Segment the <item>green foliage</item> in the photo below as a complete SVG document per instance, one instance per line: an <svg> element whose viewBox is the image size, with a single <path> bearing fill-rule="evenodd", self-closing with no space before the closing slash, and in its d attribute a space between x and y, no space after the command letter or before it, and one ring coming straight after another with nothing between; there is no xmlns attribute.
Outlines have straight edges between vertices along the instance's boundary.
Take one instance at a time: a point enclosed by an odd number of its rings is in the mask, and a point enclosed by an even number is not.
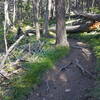
<svg viewBox="0 0 100 100"><path fill-rule="evenodd" d="M56 21L54 17L53 20L52 18L49 22L49 25L56 24Z"/></svg>
<svg viewBox="0 0 100 100"><path fill-rule="evenodd" d="M98 74L97 78L96 85L95 89L93 89L93 93L94 97L99 98L100 100L100 34L91 34L87 33L84 33L80 34L71 35L68 37L71 37L75 39L79 39L81 41L87 42L89 44L93 51L97 59L97 64L96 68L95 68Z"/></svg>
<svg viewBox="0 0 100 100"><path fill-rule="evenodd" d="M100 14L100 9L97 7L92 7L94 8L90 8L89 11L92 12L97 13L95 14Z"/></svg>
<svg viewBox="0 0 100 100"><path fill-rule="evenodd" d="M8 44L9 45L13 44L15 40L14 39L15 33L13 32L8 32L7 36L7 40Z"/></svg>
<svg viewBox="0 0 100 100"><path fill-rule="evenodd" d="M20 0L19 0L17 5L19 9L20 8L24 8L23 2Z"/></svg>
<svg viewBox="0 0 100 100"><path fill-rule="evenodd" d="M67 47L53 47L52 43L53 45L54 43L54 39L48 39L44 38L40 40L42 41L46 41L43 48L43 52L36 53L33 55L29 55L29 57L27 56L26 60L28 60L28 62L22 62L21 65L22 66L26 69L28 69L21 74L21 75L14 77L11 81L10 89L9 91L10 95L4 96L4 100L24 100L25 98L31 90L31 89L36 87L42 80L41 79L43 75L48 69L52 68L56 61L62 57L68 54L69 50ZM35 60L35 61L32 59L36 57L37 57L39 58ZM37 42L33 39L34 40L29 39L31 40L30 42L32 41Z"/></svg>

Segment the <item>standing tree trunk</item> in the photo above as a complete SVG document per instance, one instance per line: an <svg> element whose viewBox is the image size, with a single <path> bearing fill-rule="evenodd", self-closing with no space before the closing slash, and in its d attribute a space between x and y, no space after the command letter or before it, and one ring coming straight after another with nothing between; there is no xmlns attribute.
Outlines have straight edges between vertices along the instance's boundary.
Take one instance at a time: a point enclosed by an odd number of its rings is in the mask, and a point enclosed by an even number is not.
<svg viewBox="0 0 100 100"><path fill-rule="evenodd" d="M55 0L56 12L56 43L57 45L66 46L66 45L69 46L67 39L65 25L65 0Z"/></svg>
<svg viewBox="0 0 100 100"><path fill-rule="evenodd" d="M5 17L4 26L4 37L5 47L6 53L8 49L7 44L7 37L6 39L7 32L7 28L11 23L9 18L8 7L8 2L9 1L5 0L4 5L4 13Z"/></svg>
<svg viewBox="0 0 100 100"><path fill-rule="evenodd" d="M78 6L78 0L75 0L75 7L77 10Z"/></svg>
<svg viewBox="0 0 100 100"><path fill-rule="evenodd" d="M48 11L49 15L48 13L49 20L52 16L51 15L52 4L52 0L48 0Z"/></svg>
<svg viewBox="0 0 100 100"><path fill-rule="evenodd" d="M33 17L35 17L35 21L36 33L36 39L39 40L40 38L40 30L39 26L40 28L39 24L39 20L38 22L39 16L39 4L40 0L33 0L33 7L35 16Z"/></svg>
<svg viewBox="0 0 100 100"><path fill-rule="evenodd" d="M9 18L8 6L8 2L9 1L5 0L4 4L5 6L4 11L5 9L5 19L6 23L8 26L11 25L11 22Z"/></svg>
<svg viewBox="0 0 100 100"><path fill-rule="evenodd" d="M16 0L13 1L14 5L13 14L13 25L15 23L16 13Z"/></svg>
<svg viewBox="0 0 100 100"><path fill-rule="evenodd" d="M48 18L49 14L48 7L48 2L49 4L48 0L46 0L46 4L44 17L45 18L44 27L44 32L45 36L48 36L48 23L49 25Z"/></svg>
<svg viewBox="0 0 100 100"><path fill-rule="evenodd" d="M68 0L68 16L70 21L70 16L71 8L70 10L71 6L71 0Z"/></svg>

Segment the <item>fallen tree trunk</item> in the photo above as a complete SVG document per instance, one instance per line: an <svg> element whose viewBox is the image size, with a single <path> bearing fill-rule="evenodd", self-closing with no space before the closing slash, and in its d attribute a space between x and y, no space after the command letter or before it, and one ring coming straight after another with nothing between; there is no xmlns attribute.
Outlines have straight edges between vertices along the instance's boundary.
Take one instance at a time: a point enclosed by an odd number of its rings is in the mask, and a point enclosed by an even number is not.
<svg viewBox="0 0 100 100"><path fill-rule="evenodd" d="M76 25L72 26L66 26L66 32L71 34L72 33L85 32L86 32L90 31L89 27L93 25L93 22L88 22L85 24ZM24 33L28 34L33 33L31 34L36 34L35 28L34 30L26 30L26 32ZM56 27L54 26L52 27L51 28L50 26L49 31L54 32L56 32ZM42 32L43 30L44 29L39 30Z"/></svg>
<svg viewBox="0 0 100 100"><path fill-rule="evenodd" d="M100 21L100 14L96 14L86 13L88 14L84 13L80 13L82 14L77 14L78 16L83 17L89 20L94 21Z"/></svg>
<svg viewBox="0 0 100 100"><path fill-rule="evenodd" d="M89 28L93 23L94 22L89 22L85 24L83 24L72 26L66 26L66 29L67 33L75 33L82 32L86 32L90 31ZM55 32L56 30L56 28L55 27L51 27L50 29L49 27L49 31Z"/></svg>

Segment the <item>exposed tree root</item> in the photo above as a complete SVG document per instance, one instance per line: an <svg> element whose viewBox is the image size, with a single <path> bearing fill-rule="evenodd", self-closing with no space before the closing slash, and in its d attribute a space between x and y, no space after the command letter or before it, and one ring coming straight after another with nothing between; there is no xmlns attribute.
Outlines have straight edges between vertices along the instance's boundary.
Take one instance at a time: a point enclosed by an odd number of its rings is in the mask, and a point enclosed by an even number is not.
<svg viewBox="0 0 100 100"><path fill-rule="evenodd" d="M67 65L66 65L59 70L59 72L67 70L65 69L67 68L74 63L71 62Z"/></svg>
<svg viewBox="0 0 100 100"><path fill-rule="evenodd" d="M94 79L96 79L88 70L84 69L84 67L80 64L78 59L75 59L75 63L76 67L78 67L81 71L84 76L85 74L90 75L88 76Z"/></svg>

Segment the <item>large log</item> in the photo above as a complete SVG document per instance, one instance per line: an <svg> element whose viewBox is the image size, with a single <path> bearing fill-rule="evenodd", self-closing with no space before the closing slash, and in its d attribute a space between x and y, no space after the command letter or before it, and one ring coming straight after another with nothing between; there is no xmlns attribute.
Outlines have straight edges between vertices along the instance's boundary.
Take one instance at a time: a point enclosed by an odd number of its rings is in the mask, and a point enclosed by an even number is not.
<svg viewBox="0 0 100 100"><path fill-rule="evenodd" d="M80 13L82 14L77 14L78 16L83 17L89 20L96 21L100 21L100 14L96 14L86 13Z"/></svg>
<svg viewBox="0 0 100 100"><path fill-rule="evenodd" d="M78 25L70 26L66 26L66 32L69 33L75 33L82 32L86 32L90 31L89 27L94 24L92 23L94 22L86 22L88 23ZM31 30L28 30L24 33L29 34L31 33L34 34L36 33L35 30L35 29ZM56 26L52 26L54 27L50 27L49 30L49 31L54 32L56 32ZM43 30L44 29L40 29L41 33Z"/></svg>
<svg viewBox="0 0 100 100"><path fill-rule="evenodd" d="M72 26L66 26L66 29L67 33L75 33L82 32L86 32L90 31L89 27L93 24L93 22L89 22L85 24L83 24ZM50 29L49 27L49 31L55 32L56 30L56 28L55 27L51 27Z"/></svg>

